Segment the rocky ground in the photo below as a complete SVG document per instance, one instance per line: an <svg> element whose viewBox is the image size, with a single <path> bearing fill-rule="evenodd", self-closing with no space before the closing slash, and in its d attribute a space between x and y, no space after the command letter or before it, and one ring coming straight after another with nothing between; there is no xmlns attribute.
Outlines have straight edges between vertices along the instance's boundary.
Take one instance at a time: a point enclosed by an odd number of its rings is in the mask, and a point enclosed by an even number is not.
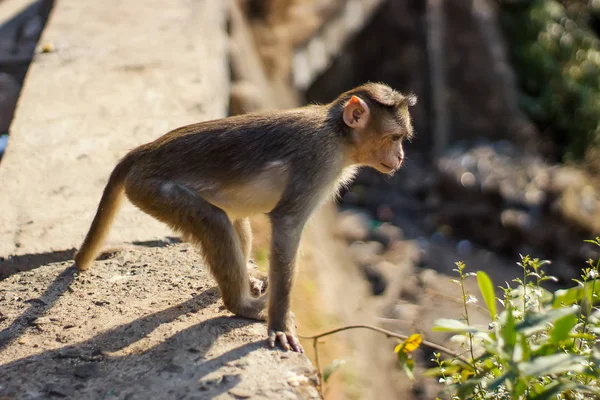
<svg viewBox="0 0 600 400"><path fill-rule="evenodd" d="M414 152L401 171L390 179L368 170L361 173L352 189L344 195L342 203L343 210L338 217L337 232L350 246L350 253L370 286L379 326L405 334L420 332L429 340L446 344L458 352L464 351L459 344L451 341L451 335L431 331L437 318L463 318L464 309L460 287L452 281L458 276L453 270L457 261L465 262L469 271L485 270L498 287L523 274L517 263L520 254L552 260L545 268L548 273L558 278L557 282L547 284L549 289L574 286L571 279L579 276L588 259L598 259L597 247L583 242L596 234L599 208L597 183L581 168L548 164L542 158L524 152L507 142L487 142L469 148L458 146L452 149L434 166L430 166ZM471 323L487 325L489 318L474 278L467 280L467 290L480 301L469 305ZM439 386L434 381L420 377L411 387L413 399L433 399ZM421 368L431 367L432 352L422 349L417 357ZM398 376L392 385L398 385L406 377Z"/></svg>
<svg viewBox="0 0 600 400"><path fill-rule="evenodd" d="M163 247L137 247L110 254L108 259L96 262L91 270L81 274L76 272L69 261L52 263L6 277L0 286L0 399L72 398L77 399L109 398L130 399L167 398L177 399L294 398L319 398L316 370L304 356L270 349L266 346L266 327L264 323L234 317L224 309L217 288L193 248L185 244L167 245Z"/></svg>
<svg viewBox="0 0 600 400"><path fill-rule="evenodd" d="M442 272L450 272L454 261L475 257L488 260L480 265L472 265L474 269L485 268L502 280L512 279L519 254L552 260L547 272L558 277L560 285L570 285L588 259L599 257L595 247L583 242L597 234L600 213L599 190L594 179L581 169L547 163L539 156L526 153L508 142L488 142L467 148L458 146L452 149L433 166L429 166L417 153L412 153L404 168L390 180L368 170L359 176L355 185L344 197L342 206L362 210L365 215L363 224L370 227L369 239L385 244L403 237L415 241L421 250L418 265L430 267ZM435 248L446 248L449 253L447 257L440 258L435 255ZM383 222L397 228L378 227Z"/></svg>

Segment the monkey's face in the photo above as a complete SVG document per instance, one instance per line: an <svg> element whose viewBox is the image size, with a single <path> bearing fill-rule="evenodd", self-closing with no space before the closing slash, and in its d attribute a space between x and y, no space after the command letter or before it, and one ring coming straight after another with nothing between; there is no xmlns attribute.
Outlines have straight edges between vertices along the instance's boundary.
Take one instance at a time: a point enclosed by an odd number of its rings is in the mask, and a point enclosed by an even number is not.
<svg viewBox="0 0 600 400"><path fill-rule="evenodd" d="M389 123L387 129L364 131L359 134L360 138L358 145L358 160L361 164L369 166L383 173L393 175L401 166L404 159L404 152L402 144L403 140L407 137L406 133L393 124Z"/></svg>
<svg viewBox="0 0 600 400"><path fill-rule="evenodd" d="M354 130L354 154L355 162L371 167L383 173L392 175L400 168L404 159L403 141L412 138L413 132L407 105L402 105L392 108L371 110L365 102L355 96L346 105L344 112L344 122Z"/></svg>

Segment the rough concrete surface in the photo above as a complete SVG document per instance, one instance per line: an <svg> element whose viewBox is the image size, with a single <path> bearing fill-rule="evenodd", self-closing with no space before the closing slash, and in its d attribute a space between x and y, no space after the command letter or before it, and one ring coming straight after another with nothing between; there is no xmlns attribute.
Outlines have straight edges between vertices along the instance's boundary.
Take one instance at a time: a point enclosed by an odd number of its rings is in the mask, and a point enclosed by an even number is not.
<svg viewBox="0 0 600 400"><path fill-rule="evenodd" d="M266 347L266 327L264 323L233 317L224 308L215 284L192 247L186 244L130 249L113 254L108 260L97 261L90 271L77 275L70 262L54 263L10 276L0 284L0 399L72 398L77 399L223 399L239 398L274 399L318 398L316 371L305 356Z"/></svg>
<svg viewBox="0 0 600 400"><path fill-rule="evenodd" d="M111 169L128 150L182 125L225 116L229 93L225 2L202 0L177 0L166 3L159 0L111 0L95 1L61 0L56 3L39 45L51 44L55 52L37 54L29 70L10 131L8 147L0 168L0 180L3 194L0 198L0 257L68 249L79 245L88 228ZM159 239L169 231L126 202L117 219L109 240L114 243Z"/></svg>

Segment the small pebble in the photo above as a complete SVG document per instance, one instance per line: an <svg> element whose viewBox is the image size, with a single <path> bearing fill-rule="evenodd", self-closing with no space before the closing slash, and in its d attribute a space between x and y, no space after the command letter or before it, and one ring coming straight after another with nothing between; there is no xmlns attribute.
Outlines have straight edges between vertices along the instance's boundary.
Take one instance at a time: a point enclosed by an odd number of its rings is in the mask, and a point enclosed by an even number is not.
<svg viewBox="0 0 600 400"><path fill-rule="evenodd" d="M31 323L34 325L42 325L49 324L52 322L50 318L51 317L38 317Z"/></svg>
<svg viewBox="0 0 600 400"><path fill-rule="evenodd" d="M55 383L50 383L46 384L43 390L46 393L52 396L64 398L68 397L72 395L71 391L67 388L62 387Z"/></svg>
<svg viewBox="0 0 600 400"><path fill-rule="evenodd" d="M238 398L248 398L252 397L254 393L251 391L245 389L237 388L233 388L228 391L229 394Z"/></svg>
<svg viewBox="0 0 600 400"><path fill-rule="evenodd" d="M287 377L287 381L291 386L295 387L309 382L309 380L306 376L302 375L299 375L292 372L288 372Z"/></svg>
<svg viewBox="0 0 600 400"><path fill-rule="evenodd" d="M54 44L50 42L46 42L48 43L44 43L40 48L41 53L51 53L56 51Z"/></svg>

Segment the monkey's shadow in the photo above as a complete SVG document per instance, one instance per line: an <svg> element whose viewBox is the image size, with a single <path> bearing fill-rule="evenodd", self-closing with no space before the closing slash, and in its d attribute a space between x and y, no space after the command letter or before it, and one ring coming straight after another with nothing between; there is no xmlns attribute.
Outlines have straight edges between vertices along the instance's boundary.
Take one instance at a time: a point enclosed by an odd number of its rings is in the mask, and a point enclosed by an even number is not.
<svg viewBox="0 0 600 400"><path fill-rule="evenodd" d="M35 269L47 264L72 260L75 252L75 248L61 251L53 251L42 253L27 254L9 257L8 259L0 258L0 281L1 281L14 274Z"/></svg>
<svg viewBox="0 0 600 400"><path fill-rule="evenodd" d="M0 397L19 398L25 394L35 392L51 397L74 398L123 398L129 400L155 398L182 398L195 394L203 398L213 398L236 386L241 380L239 374L219 372L205 379L210 374L218 370L227 363L239 359L252 352L265 347L265 341L252 341L225 352L211 359L208 353L220 336L226 335L257 321L231 317L218 317L206 320L182 330L154 346L141 351L124 351L120 354L109 355L124 349L142 339L163 324L169 323L190 312L196 313L218 301L218 289L214 287L202 292L190 300L110 329L80 343L44 352L11 362L0 366ZM74 276L74 267L62 271L44 294L44 304L34 304L7 328L1 332L3 336L0 350L18 337L25 325L48 310L67 289Z"/></svg>
<svg viewBox="0 0 600 400"><path fill-rule="evenodd" d="M13 321L10 326L0 331L0 351L6 347L16 339L18 338L24 328L33 321L51 309L56 302L69 287L75 278L76 268L72 266L66 269L57 276L45 291L43 295L31 302L29 308Z"/></svg>
<svg viewBox="0 0 600 400"><path fill-rule="evenodd" d="M72 248L67 250L57 251L52 251L41 253L35 253L12 256L5 259L0 256L0 281L5 279L14 274L21 272L29 271L51 263L63 262L73 260L76 249ZM149 247L155 248L158 247L163 247L182 242L180 238L172 236L167 236L163 239L143 241L133 241L129 243L134 246ZM122 250L124 246L102 251L97 260L109 258L113 252ZM124 244L127 245L126 241Z"/></svg>

